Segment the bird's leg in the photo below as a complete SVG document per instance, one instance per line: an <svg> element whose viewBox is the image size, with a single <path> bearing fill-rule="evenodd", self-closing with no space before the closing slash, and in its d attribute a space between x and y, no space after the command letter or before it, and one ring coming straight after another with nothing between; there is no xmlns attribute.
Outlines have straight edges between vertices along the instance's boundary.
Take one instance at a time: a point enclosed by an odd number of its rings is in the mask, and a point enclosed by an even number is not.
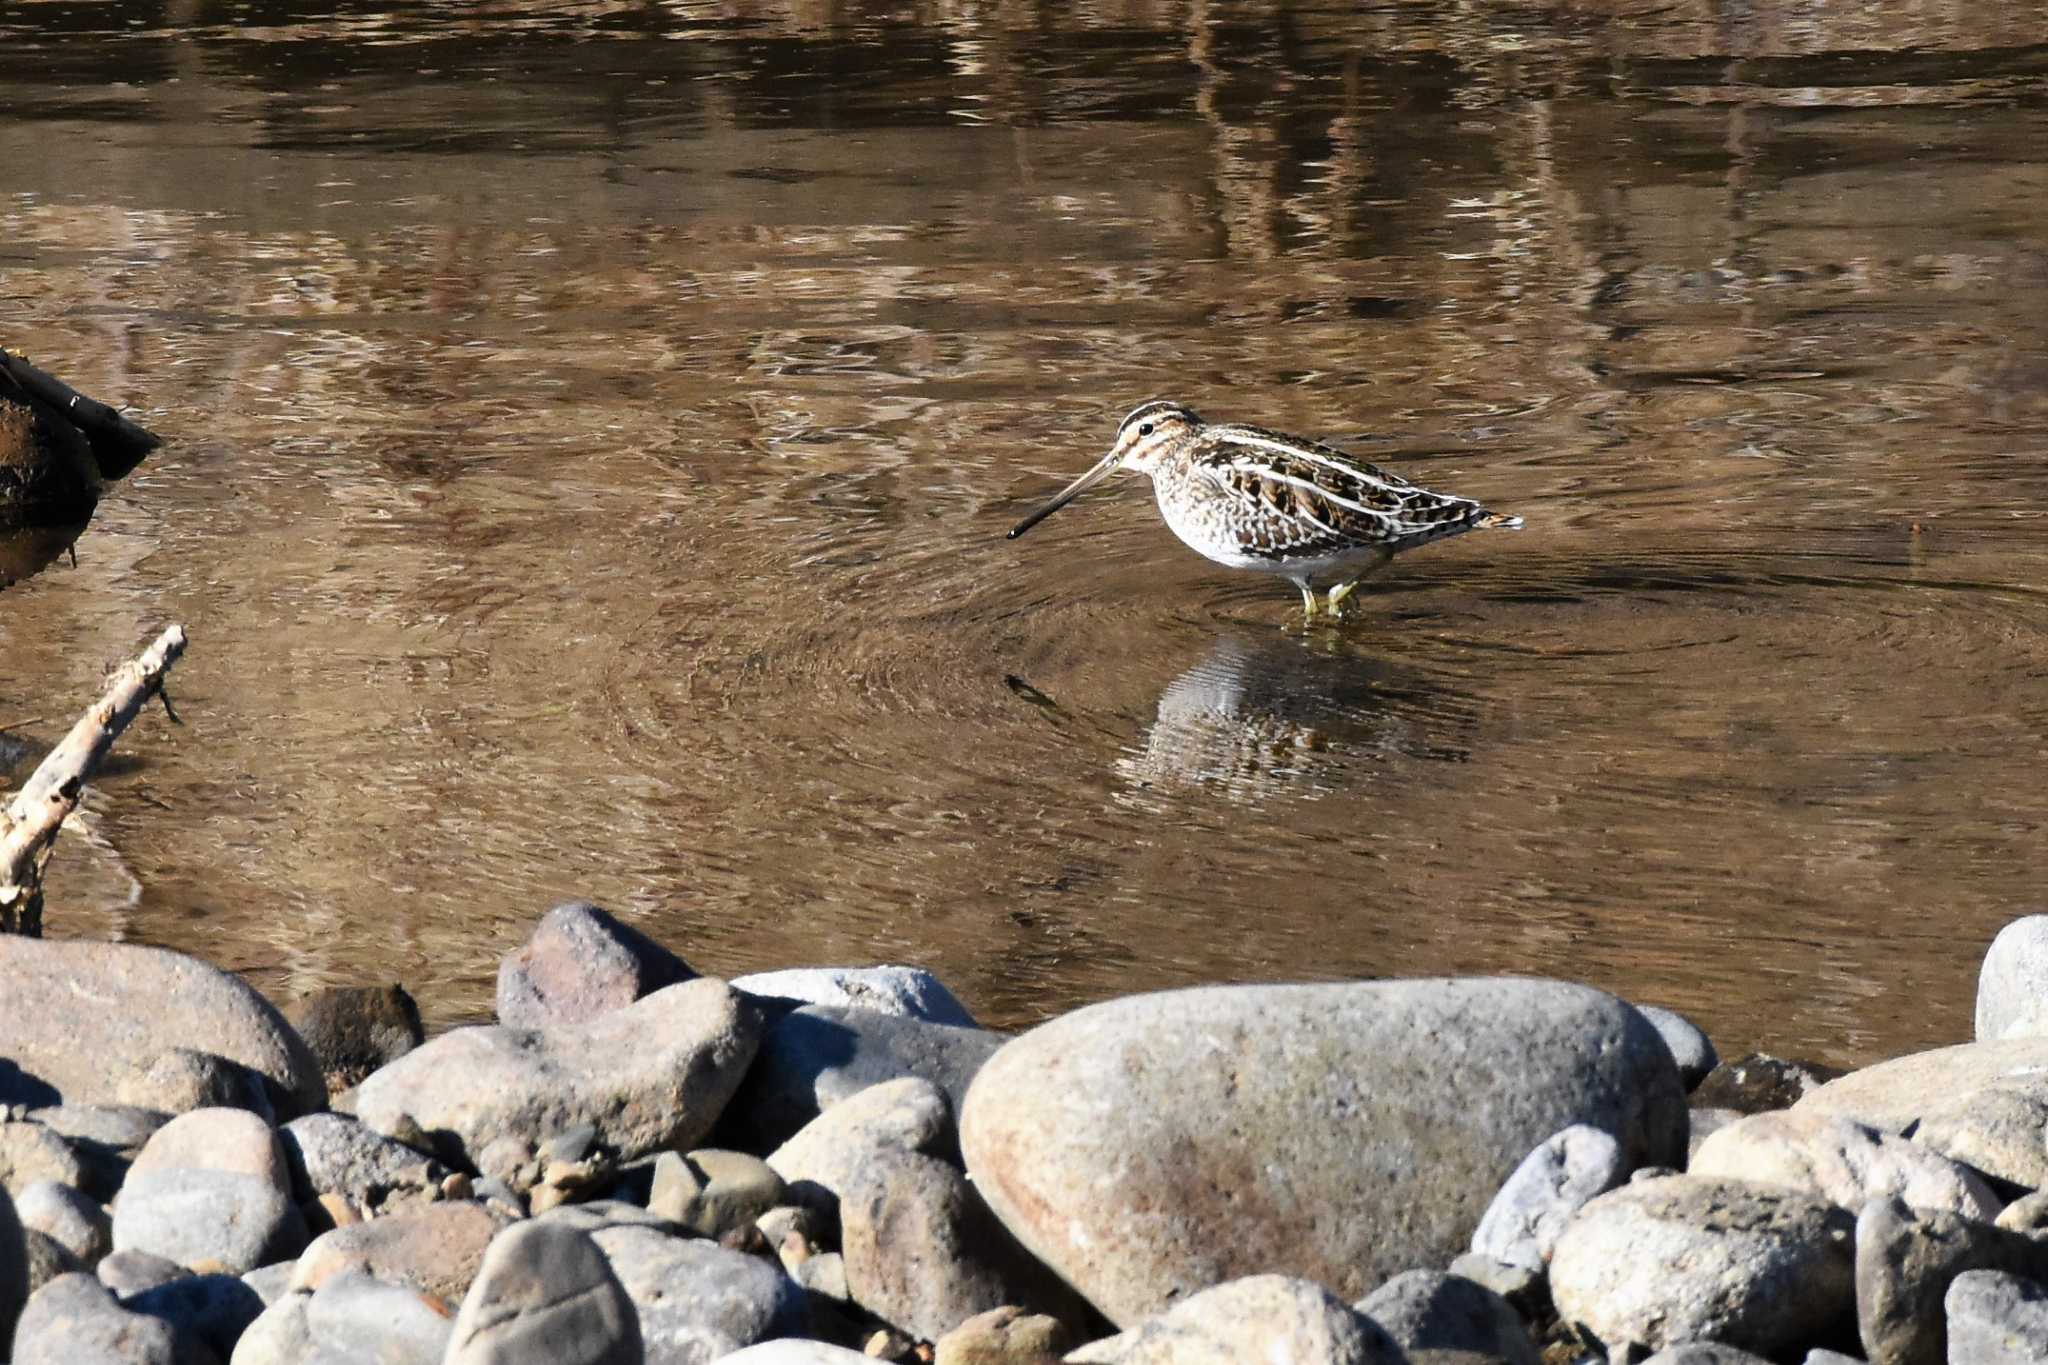
<svg viewBox="0 0 2048 1365"><path fill-rule="evenodd" d="M1302 595L1303 603L1304 621L1311 620L1318 614L1317 596L1306 578L1292 580Z"/></svg>
<svg viewBox="0 0 2048 1365"><path fill-rule="evenodd" d="M1351 578L1332 587L1327 594L1328 611L1332 616L1341 617L1343 603L1364 579L1376 573L1391 561L1392 551L1381 550L1376 557Z"/></svg>

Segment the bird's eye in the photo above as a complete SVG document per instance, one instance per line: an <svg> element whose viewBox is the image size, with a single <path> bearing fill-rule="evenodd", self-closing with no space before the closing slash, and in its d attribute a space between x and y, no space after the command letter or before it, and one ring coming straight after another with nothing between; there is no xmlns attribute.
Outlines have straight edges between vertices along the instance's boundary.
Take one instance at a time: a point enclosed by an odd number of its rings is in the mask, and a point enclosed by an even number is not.
<svg viewBox="0 0 2048 1365"><path fill-rule="evenodd" d="M1138 430L1140 435L1148 435L1154 430L1154 424L1150 422L1140 423Z"/></svg>

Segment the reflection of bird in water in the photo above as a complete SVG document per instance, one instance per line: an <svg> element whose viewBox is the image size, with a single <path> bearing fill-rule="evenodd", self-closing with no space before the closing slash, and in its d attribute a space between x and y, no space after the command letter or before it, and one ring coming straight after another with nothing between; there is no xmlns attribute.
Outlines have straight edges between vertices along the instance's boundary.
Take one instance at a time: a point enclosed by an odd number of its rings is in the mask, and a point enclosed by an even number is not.
<svg viewBox="0 0 2048 1365"><path fill-rule="evenodd" d="M1326 609L1335 616L1356 584L1406 549L1477 528L1519 528L1521 518L1490 513L1472 499L1435 493L1324 444L1244 425L1207 424L1190 409L1175 403L1153 400L1124 418L1112 448L1099 462L1008 533L1013 540L1112 472L1125 466L1152 477L1160 511L1170 528L1191 548L1225 566L1279 574L1297 584L1306 618L1318 614L1313 580L1330 579Z"/></svg>
<svg viewBox="0 0 2048 1365"><path fill-rule="evenodd" d="M1283 793L1318 796L1356 781L1358 760L1396 755L1443 759L1463 758L1463 751L1431 740L1431 733L1454 719L1442 715L1442 699L1418 679L1355 655L1315 651L1293 637L1228 636L1164 688L1141 746L1117 760L1118 772L1140 786L1168 785L1213 788L1234 799L1253 800Z"/></svg>

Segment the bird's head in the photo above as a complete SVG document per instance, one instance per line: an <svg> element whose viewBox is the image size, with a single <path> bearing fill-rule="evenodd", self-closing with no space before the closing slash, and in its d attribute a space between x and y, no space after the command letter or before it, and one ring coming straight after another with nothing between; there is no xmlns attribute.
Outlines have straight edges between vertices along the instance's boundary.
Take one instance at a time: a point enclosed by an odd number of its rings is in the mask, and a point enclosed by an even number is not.
<svg viewBox="0 0 2048 1365"><path fill-rule="evenodd" d="M1186 406L1171 401L1153 400L1139 406L1124 418L1109 452L1091 468L1009 532L1008 538L1016 538L1110 474L1125 467L1152 476L1174 450L1203 426L1198 414Z"/></svg>

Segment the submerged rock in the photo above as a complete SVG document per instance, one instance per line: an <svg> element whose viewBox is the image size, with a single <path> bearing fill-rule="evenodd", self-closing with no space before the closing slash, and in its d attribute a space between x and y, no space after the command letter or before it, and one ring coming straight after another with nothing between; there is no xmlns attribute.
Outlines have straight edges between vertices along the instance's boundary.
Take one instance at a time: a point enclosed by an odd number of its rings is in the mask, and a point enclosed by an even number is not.
<svg viewBox="0 0 2048 1365"><path fill-rule="evenodd" d="M1029 1248L1122 1325L1215 1283L1273 1270L1317 1280L1354 1297L1413 1265L1447 1262L1465 1248L1495 1190L1536 1144L1576 1122L1613 1132L1629 1165L1680 1161L1685 1148L1685 1096L1667 1046L1641 1014L1609 995L1571 983L1518 979L1444 979L1305 986L1211 987L1126 998L1080 1010L1033 1030L1002 1049L977 1078L962 1115L961 1142L977 1188Z"/></svg>

